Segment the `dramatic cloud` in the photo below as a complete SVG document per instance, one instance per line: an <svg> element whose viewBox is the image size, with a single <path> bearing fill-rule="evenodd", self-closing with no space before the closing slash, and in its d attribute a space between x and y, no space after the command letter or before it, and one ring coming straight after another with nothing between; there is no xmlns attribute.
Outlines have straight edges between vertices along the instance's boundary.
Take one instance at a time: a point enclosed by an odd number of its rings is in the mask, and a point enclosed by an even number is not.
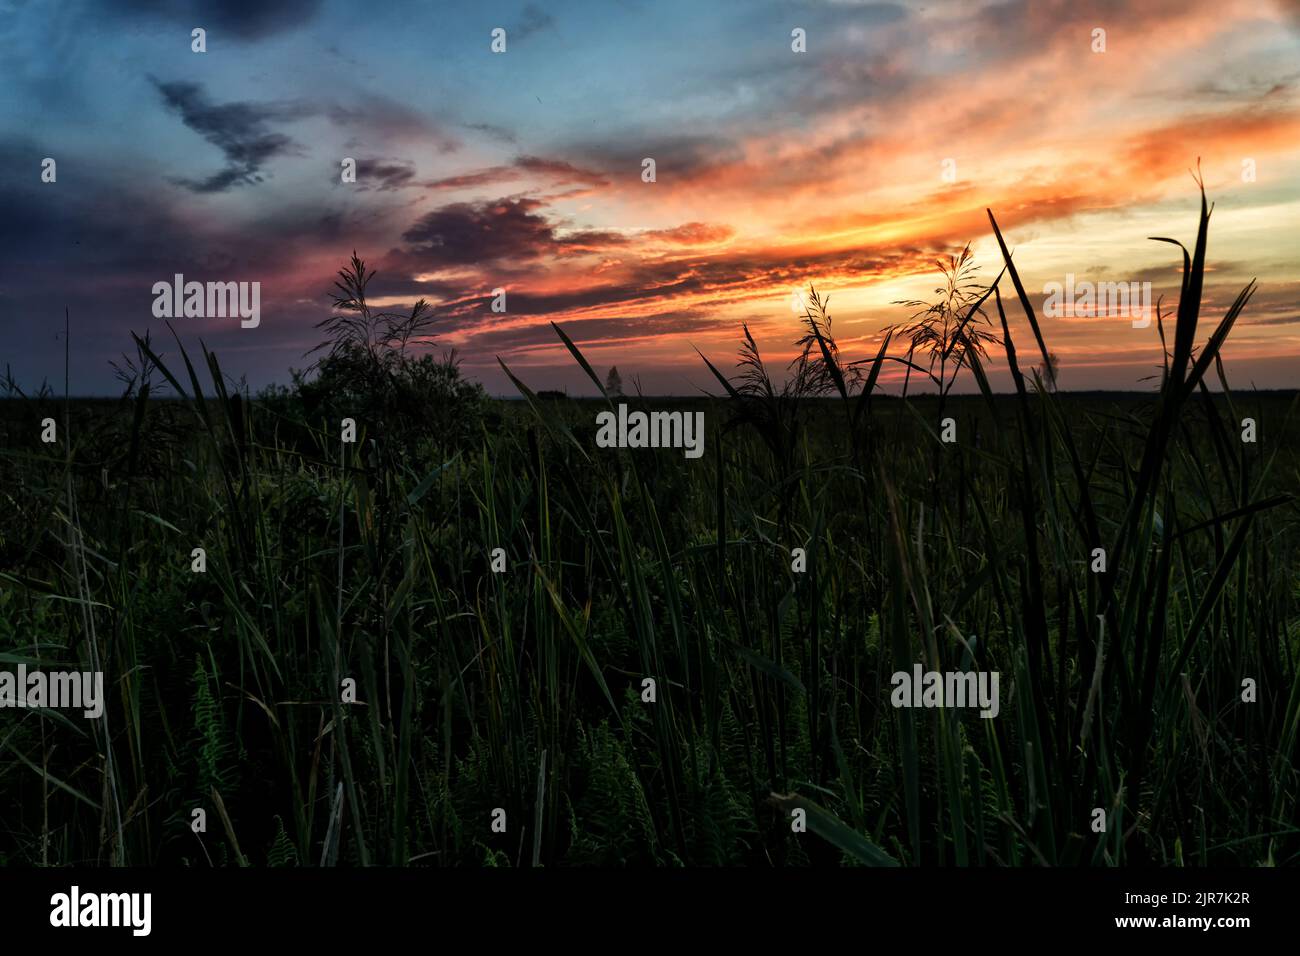
<svg viewBox="0 0 1300 956"><path fill-rule="evenodd" d="M497 261L502 259L517 260L536 258L553 242L554 230L544 217L535 212L543 206L535 200L519 199L483 204L459 203L445 206L426 215L403 234L403 239L414 246L412 251L428 264L466 264Z"/></svg>
<svg viewBox="0 0 1300 956"><path fill-rule="evenodd" d="M263 181L262 168L271 158L295 151L296 145L290 137L267 128L270 122L299 119L309 114L310 110L300 105L284 104L258 104L246 102L212 103L198 84L189 82L164 83L153 80L166 106L180 116L183 123L219 149L226 156L227 166L217 173L198 181L177 178L177 182L197 192L210 193Z"/></svg>
<svg viewBox="0 0 1300 956"><path fill-rule="evenodd" d="M407 187L414 184L416 172L414 164L406 160L362 159L358 158L356 162L356 171L357 177L355 185L362 190L371 189L383 191L391 191ZM337 173L333 180L338 181Z"/></svg>
<svg viewBox="0 0 1300 956"><path fill-rule="evenodd" d="M506 261L518 263L548 255L570 254L626 242L625 237L617 233L594 230L579 231L562 236L540 211L546 206L537 199L518 198L478 204L458 203L444 206L424 216L401 236L413 246L409 251L415 260L424 266L479 264Z"/></svg>
<svg viewBox="0 0 1300 956"><path fill-rule="evenodd" d="M213 3L200 0L100 0L97 6L111 16L155 16L186 27L200 26L217 35L227 34L245 41L259 40L286 31L304 27L315 17L321 6L321 0L223 0Z"/></svg>
<svg viewBox="0 0 1300 956"><path fill-rule="evenodd" d="M185 125L222 151L228 163L224 169L200 180L174 177L174 181L198 193L215 193L264 181L263 167L271 160L282 155L305 155L304 147L285 134L272 128L270 124L297 121L323 115L346 131L363 134L362 140L401 141L414 138L435 142L439 152L453 152L460 143L413 110L385 98L365 94L353 105L334 103L325 105L304 101L256 103L241 102L214 103L201 85L191 82L163 82L150 77L166 108L179 116ZM392 190L413 184L416 169L410 161L371 159L358 162L358 189ZM356 136L348 145L357 145L360 141Z"/></svg>
<svg viewBox="0 0 1300 956"><path fill-rule="evenodd" d="M497 184L518 179L526 175L531 175L545 180L552 185L576 184L592 187L601 187L609 184L608 178L593 170L581 168L564 161L531 156L520 156L508 165L495 166L468 173L437 179L426 184L430 189L441 190L463 189Z"/></svg>
<svg viewBox="0 0 1300 956"><path fill-rule="evenodd" d="M94 0L96 30L81 30L87 5L15 4L0 21L0 54L12 92L0 114L0 167L13 172L0 231L0 361L19 355L35 377L62 374L62 352L46 326L64 303L74 312L74 348L123 350L126 329L149 326L149 285L172 274L264 282L263 323L255 333L199 321L177 325L222 350L223 366L258 383L281 380L310 344L335 273L354 249L380 271L370 292L389 309L427 297L438 319L438 347L454 346L492 391L509 390L492 356L517 359L543 380L562 381L573 365L548 326L560 322L600 362L681 388L699 367L692 345L727 354L743 320L777 361L799 331L790 293L811 283L832 298L838 340L855 357L876 350L884 328L906 316L896 302L934 294L936 258L971 242L984 281L1002 264L986 212L994 210L1030 296L1069 273L1095 280L1150 281L1169 307L1179 292L1180 252L1148 236L1195 240L1198 165L1212 203L1205 312L1218 315L1252 276L1261 284L1224 353L1230 376L1269 386L1293 383L1300 342L1293 247L1300 206L1300 47L1293 0L1109 0L1092 7L1063 0L931 0L924 4L768 0L746 5L682 0L577 5L510 0L489 17L479 6L396 0L357 12L343 3L209 3ZM1161 359L1158 335L1121 324L1044 319L1043 334L1075 377L1068 387L1135 385ZM493 55L488 30L507 27L511 53ZM189 29L207 28L209 54L190 52ZM789 30L807 28L808 53L790 51ZM58 183L40 181L42 157L58 159ZM508 313L490 310L494 288L509 288ZM357 182L340 182L342 158L357 159ZM1107 52L1093 52L1093 28L1107 29ZM656 160L656 182L641 180L644 158ZM1008 316L1017 342L1033 333ZM989 375L1006 386L994 354Z"/></svg>
<svg viewBox="0 0 1300 956"><path fill-rule="evenodd" d="M732 237L736 231L729 226L696 222L690 222L670 229L646 231L644 237L684 245L700 245L721 243Z"/></svg>

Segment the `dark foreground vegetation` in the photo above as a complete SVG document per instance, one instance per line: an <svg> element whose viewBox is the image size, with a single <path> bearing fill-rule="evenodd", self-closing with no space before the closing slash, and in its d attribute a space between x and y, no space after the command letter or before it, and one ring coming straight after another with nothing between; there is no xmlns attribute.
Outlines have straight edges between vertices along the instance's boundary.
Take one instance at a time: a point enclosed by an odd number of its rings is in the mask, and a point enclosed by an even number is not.
<svg viewBox="0 0 1300 956"><path fill-rule="evenodd" d="M747 332L738 374L714 355L720 398L666 407L706 412L705 454L597 448L594 419L607 401L537 398L519 381L523 402L489 401L448 363L406 358L422 316L371 316L360 262L344 272L335 307L356 324L329 328L329 359L290 389L252 397L230 391L215 357L139 341L121 401L69 403L44 395L0 403L0 667L85 668L101 660L110 692L104 721L48 710L0 710L0 862L11 864L776 865L1294 864L1300 855L1296 744L1300 737L1300 451L1295 395L1230 393L1217 354L1250 290L1223 317L1199 315L1206 217L1174 312L1161 316L1170 343L1162 376L1146 397L1069 396L1053 390L1054 362L1012 268L991 287L963 289L963 260L954 259L946 308L897 331L898 347L853 361L836 348L824 304L813 293L799 359L787 380L769 371ZM1000 672L1001 711L893 708L889 675L913 667ZM888 362L904 362L931 394L889 400L874 387ZM985 346L1011 364L1017 392L995 397L986 387ZM1012 342L1006 310L1027 316L1035 340ZM949 393L954 365L980 387L971 397ZM39 443L43 418L57 419L58 444ZM792 833L791 809L807 810L809 833ZM356 442L341 442L343 417L356 419ZM956 442L941 442L942 418L954 419ZM192 571L193 548L206 549L206 572ZM343 680L355 680L357 703L342 703ZM1254 419L1258 441L1242 442L1244 418ZM193 810L206 811L206 833L192 832Z"/></svg>

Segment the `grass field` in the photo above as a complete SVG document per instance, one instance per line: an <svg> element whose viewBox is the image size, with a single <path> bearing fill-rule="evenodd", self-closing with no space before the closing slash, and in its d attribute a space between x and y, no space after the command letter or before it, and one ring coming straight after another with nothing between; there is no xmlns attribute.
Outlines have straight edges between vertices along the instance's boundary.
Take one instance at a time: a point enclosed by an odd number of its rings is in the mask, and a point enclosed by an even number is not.
<svg viewBox="0 0 1300 956"><path fill-rule="evenodd" d="M874 388L883 359L868 357L856 386L825 327L809 326L823 398L768 393L754 365L743 383L717 355L720 398L629 404L705 412L705 454L597 448L595 418L608 402L533 396L516 401L467 401L456 421L417 427L438 408L356 417L356 442L341 442L339 411L311 414L291 392L257 398L230 393L214 357L162 355L171 399L138 388L120 403L30 397L1 404L0 665L85 668L101 661L110 692L103 721L47 710L0 710L0 861L12 865L838 865L1290 865L1300 857L1296 751L1300 718L1300 418L1294 393L1225 393L1216 357L1244 299L1224 318L1198 316L1205 221L1170 329L1165 378L1147 396L1061 395L1028 369L1043 343L1010 341L1003 307L1032 310L1011 268L987 301L1018 391L994 396L973 352L974 395L883 397ZM1000 713L892 707L889 675L919 663L927 669L998 671ZM40 443L44 418L58 422L59 442ZM792 832L793 809L807 811L808 833ZM342 702L343 680L355 680L357 703ZM192 571L193 548L206 550L206 571ZM956 441L942 442L942 418L952 418ZM1244 418L1254 419L1257 441L1242 441ZM205 811L206 832L192 832L193 810Z"/></svg>

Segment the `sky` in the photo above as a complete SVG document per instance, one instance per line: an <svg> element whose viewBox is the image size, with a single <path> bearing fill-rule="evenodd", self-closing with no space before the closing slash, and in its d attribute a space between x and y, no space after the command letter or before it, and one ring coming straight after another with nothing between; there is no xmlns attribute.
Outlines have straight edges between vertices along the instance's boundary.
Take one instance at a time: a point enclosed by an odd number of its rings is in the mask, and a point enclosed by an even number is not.
<svg viewBox="0 0 1300 956"><path fill-rule="evenodd" d="M1300 385L1300 2L1197 0L862 3L845 0L595 0L591 2L162 2L158 0L0 0L0 361L25 388L64 381L64 309L70 314L73 394L120 392L111 364L148 330L167 356L179 353L153 308L157 281L259 281L262 313L255 329L227 317L171 319L186 348L206 343L227 373L256 389L309 366L336 273L355 251L374 271L370 303L399 311L424 297L436 321L415 350L458 354L464 372L498 396L515 394L497 358L535 389L592 390L550 326L557 322L601 371L616 365L627 388L662 395L718 389L696 351L732 369L745 323L775 370L789 362L802 329L792 303L810 284L826 297L842 356L873 357L887 328L909 318L901 300L930 299L941 280L935 260L970 245L986 282L1002 265L986 210L993 210L1036 308L1051 282L1146 282L1171 311L1178 297L1182 254L1153 235L1194 243L1199 207L1197 164L1213 209L1200 341L1252 277L1260 286L1222 353L1233 388ZM1084 314L1043 317L1043 336L1060 360L1060 389L1147 389L1162 357L1156 325L1137 329L1128 317ZM1023 352L1033 339L1017 307L1010 327ZM1011 387L997 355L990 364L995 388ZM899 389L900 365L885 373L886 390ZM206 53L192 50L194 28L205 30ZM344 182L343 160L356 160L356 182ZM492 311L495 289L505 289L505 312ZM505 30L505 52L492 51L495 29Z"/></svg>

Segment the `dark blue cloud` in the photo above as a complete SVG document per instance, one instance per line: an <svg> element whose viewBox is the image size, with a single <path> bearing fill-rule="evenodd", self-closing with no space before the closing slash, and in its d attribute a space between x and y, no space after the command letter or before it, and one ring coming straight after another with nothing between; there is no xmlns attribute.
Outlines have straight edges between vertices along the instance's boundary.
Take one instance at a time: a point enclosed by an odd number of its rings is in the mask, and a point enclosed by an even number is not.
<svg viewBox="0 0 1300 956"><path fill-rule="evenodd" d="M108 14L120 17L145 17L163 19L190 28L201 27L209 32L209 43L219 43L223 33L244 41L254 41L304 26L314 19L321 7L321 0L104 0L98 5Z"/></svg>
<svg viewBox="0 0 1300 956"><path fill-rule="evenodd" d="M310 114L310 110L301 106L277 104L258 104L246 102L212 103L198 84L189 82L164 83L154 80L166 106L180 116L183 123L222 151L228 163L224 169L202 180L177 179L177 182L197 192L220 192L236 186L261 182L263 165L276 156L297 151L296 143L287 135L269 129L268 124L274 120L298 119Z"/></svg>

